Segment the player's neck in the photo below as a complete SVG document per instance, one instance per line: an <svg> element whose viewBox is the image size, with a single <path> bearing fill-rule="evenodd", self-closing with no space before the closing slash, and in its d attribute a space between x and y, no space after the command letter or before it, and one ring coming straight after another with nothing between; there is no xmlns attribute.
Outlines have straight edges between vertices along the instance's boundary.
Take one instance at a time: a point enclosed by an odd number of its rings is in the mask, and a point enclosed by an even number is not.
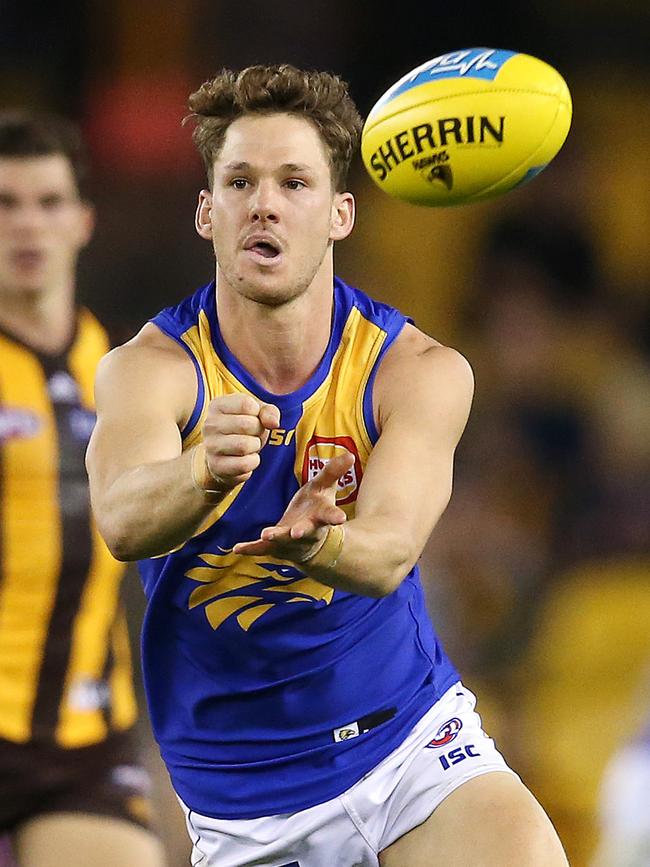
<svg viewBox="0 0 650 867"><path fill-rule="evenodd" d="M0 289L0 326L8 333L16 337L37 351L47 354L56 354L64 350L71 338L74 326L74 288L70 287L59 291L37 292L11 292Z"/></svg>
<svg viewBox="0 0 650 867"><path fill-rule="evenodd" d="M333 303L333 279L319 281L298 298L277 307L262 305L228 292L218 292L219 325L225 344L261 387L274 394L289 394L305 384L315 371L327 347L330 338Z"/></svg>

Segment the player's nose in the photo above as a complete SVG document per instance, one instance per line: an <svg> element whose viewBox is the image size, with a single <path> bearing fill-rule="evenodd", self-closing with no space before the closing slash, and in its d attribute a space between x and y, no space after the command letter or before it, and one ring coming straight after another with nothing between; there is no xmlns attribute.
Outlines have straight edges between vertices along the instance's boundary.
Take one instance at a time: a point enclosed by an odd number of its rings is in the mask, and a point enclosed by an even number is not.
<svg viewBox="0 0 650 867"><path fill-rule="evenodd" d="M44 209L33 205L23 205L14 209L13 215L13 223L15 227L22 231L34 230L39 229L45 225L47 220Z"/></svg>
<svg viewBox="0 0 650 867"><path fill-rule="evenodd" d="M278 192L272 182L260 182L257 186L254 194L251 198L250 209L251 222L266 221L277 222L279 218L279 207Z"/></svg>

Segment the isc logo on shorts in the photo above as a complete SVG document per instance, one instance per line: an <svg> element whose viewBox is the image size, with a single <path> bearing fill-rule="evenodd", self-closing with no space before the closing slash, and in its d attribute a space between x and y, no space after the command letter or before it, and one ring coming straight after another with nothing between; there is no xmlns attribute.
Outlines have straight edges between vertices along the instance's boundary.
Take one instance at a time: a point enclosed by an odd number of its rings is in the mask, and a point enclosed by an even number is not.
<svg viewBox="0 0 650 867"><path fill-rule="evenodd" d="M357 448L352 437L344 436L327 438L314 435L307 445L303 462L302 473L302 484L306 483L315 477L328 461L341 454L350 453L354 458L354 464L350 470L339 479L336 500L338 506L353 502L356 498L362 475L362 467Z"/></svg>

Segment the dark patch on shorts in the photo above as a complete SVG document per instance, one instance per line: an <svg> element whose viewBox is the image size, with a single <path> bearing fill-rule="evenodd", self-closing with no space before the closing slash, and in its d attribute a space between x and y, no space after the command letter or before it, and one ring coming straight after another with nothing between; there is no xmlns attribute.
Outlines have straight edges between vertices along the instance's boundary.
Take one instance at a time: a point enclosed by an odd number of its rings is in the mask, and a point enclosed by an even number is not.
<svg viewBox="0 0 650 867"><path fill-rule="evenodd" d="M77 812L124 819L146 829L151 829L152 813L149 776L140 761L134 738L130 733L111 736L106 741L85 748L65 749L50 745L18 744L0 739L0 833L13 831L26 821L43 814L62 812Z"/></svg>

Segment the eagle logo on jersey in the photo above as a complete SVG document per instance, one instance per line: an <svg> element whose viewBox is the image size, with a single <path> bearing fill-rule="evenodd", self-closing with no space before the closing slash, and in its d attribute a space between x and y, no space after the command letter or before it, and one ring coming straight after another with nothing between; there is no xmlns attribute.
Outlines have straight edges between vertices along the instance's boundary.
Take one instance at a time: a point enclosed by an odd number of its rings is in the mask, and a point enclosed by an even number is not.
<svg viewBox="0 0 650 867"><path fill-rule="evenodd" d="M205 565L192 568L184 575L201 584L190 593L188 608L192 609L202 605L210 625L215 631L229 618L234 617L242 630L246 631L263 615L279 604L294 603L330 604L335 590L307 576L290 562L268 557L262 559L248 555L235 554L230 550L220 549L221 553L207 552L198 556Z"/></svg>

